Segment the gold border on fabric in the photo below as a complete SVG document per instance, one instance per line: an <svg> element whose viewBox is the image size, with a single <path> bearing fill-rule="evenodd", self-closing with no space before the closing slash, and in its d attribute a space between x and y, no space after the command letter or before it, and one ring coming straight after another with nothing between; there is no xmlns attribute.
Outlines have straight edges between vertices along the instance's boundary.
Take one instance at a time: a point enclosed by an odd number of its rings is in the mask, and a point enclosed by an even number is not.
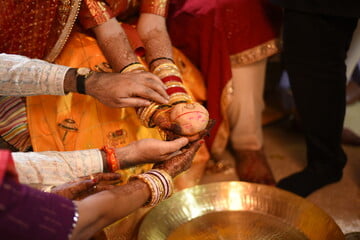
<svg viewBox="0 0 360 240"><path fill-rule="evenodd" d="M280 51L280 40L278 39L273 39L269 41L259 45L255 47L236 54L230 56L231 65L234 67L246 65L254 63L277 53Z"/></svg>
<svg viewBox="0 0 360 240"><path fill-rule="evenodd" d="M81 0L73 0L72 4L71 5L71 10L69 16L63 29L56 43L45 58L46 61L51 62L55 61L56 57L59 55L63 48L69 37L76 20L80 10L81 4Z"/></svg>
<svg viewBox="0 0 360 240"><path fill-rule="evenodd" d="M229 80L224 88L222 92L220 105L221 107L221 113L223 118L222 122L221 122L217 132L210 150L212 157L216 159L216 160L220 160L223 152L225 149L227 145L229 139L230 133L230 126L228 117L227 112L228 107L232 100L233 92L232 84L232 80Z"/></svg>

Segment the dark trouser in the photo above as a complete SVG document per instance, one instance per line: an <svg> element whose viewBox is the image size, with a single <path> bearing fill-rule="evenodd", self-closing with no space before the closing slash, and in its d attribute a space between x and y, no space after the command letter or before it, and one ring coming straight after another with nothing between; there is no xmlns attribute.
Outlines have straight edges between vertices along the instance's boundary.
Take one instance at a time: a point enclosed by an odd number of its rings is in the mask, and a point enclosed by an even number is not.
<svg viewBox="0 0 360 240"><path fill-rule="evenodd" d="M358 19L354 18L337 17L312 14L290 10L285 10L284 17L284 61L286 69L288 72L296 106L301 119L306 140L307 150L308 166L319 169L336 173L341 172L346 162L346 156L341 146L341 137L345 112L345 97L346 81L345 72L346 68L345 63L346 54Z"/></svg>

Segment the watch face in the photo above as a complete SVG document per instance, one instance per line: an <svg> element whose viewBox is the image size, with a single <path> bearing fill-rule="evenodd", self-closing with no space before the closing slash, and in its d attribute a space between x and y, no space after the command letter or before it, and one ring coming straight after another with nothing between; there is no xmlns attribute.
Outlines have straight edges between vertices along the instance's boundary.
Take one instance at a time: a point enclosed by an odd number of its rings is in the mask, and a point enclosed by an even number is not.
<svg viewBox="0 0 360 240"><path fill-rule="evenodd" d="M82 67L77 69L77 74L81 75L85 75L84 76L90 73L91 70L90 69L85 67Z"/></svg>

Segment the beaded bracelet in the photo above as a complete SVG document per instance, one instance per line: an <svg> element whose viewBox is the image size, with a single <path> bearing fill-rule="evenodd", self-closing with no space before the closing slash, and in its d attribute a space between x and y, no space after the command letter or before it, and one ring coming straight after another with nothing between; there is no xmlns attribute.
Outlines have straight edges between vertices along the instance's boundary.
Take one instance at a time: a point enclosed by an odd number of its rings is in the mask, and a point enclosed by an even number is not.
<svg viewBox="0 0 360 240"><path fill-rule="evenodd" d="M115 154L115 150L116 149L105 146L102 149L100 149L106 153L106 158L109 172L114 172L120 169L119 161L117 161Z"/></svg>

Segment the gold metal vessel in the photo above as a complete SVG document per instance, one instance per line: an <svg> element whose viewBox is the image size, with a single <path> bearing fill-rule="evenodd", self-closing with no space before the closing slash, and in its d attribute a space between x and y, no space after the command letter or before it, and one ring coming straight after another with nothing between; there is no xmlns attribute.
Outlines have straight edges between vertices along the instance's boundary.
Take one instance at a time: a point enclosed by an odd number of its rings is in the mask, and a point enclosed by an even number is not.
<svg viewBox="0 0 360 240"><path fill-rule="evenodd" d="M138 240L175 240L179 239L186 240L284 240L345 240L344 235L339 227L331 217L318 207L305 199L291 193L269 186L243 182L218 182L204 185L200 185L180 191L150 211L144 219L139 229Z"/></svg>

